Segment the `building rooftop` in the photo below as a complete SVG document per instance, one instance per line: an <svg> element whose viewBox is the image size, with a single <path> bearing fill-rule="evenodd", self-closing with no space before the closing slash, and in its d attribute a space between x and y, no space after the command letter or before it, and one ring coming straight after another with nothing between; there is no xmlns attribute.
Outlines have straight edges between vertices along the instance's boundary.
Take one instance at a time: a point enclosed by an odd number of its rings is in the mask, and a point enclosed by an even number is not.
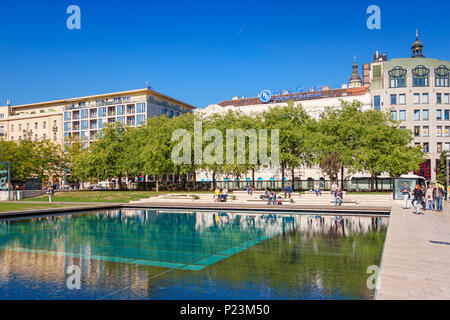
<svg viewBox="0 0 450 320"><path fill-rule="evenodd" d="M282 98L282 100L288 101L289 97L296 96L301 96L301 99L294 99L297 101L315 100L329 98L336 98L352 96L356 96L363 95L369 92L369 87L357 87L359 88L339 89L326 90L322 91L308 92L275 96L274 97ZM253 105L263 104L258 96L252 98L248 98L233 100L228 100L218 103L219 106L224 107L231 106L240 107L244 106ZM276 103L276 101L271 101L271 103ZM320 96L316 95L320 93Z"/></svg>
<svg viewBox="0 0 450 320"><path fill-rule="evenodd" d="M34 107L55 105L68 104L78 102L83 102L88 100L117 97L135 94L139 94L148 93L155 96L165 99L170 100L176 103L192 109L196 109L196 107L181 101L158 92L153 90L149 88L140 89L110 93L96 95L65 99L42 102L22 105L12 106L10 107L15 109L20 108L27 108Z"/></svg>

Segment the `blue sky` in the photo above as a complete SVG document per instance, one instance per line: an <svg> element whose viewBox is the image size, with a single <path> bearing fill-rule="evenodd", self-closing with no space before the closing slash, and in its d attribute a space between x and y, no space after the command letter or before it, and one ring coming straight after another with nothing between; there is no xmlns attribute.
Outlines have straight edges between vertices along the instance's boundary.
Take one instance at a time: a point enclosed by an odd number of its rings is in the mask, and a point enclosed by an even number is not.
<svg viewBox="0 0 450 320"><path fill-rule="evenodd" d="M450 21L444 13L450 10L450 1L308 1L194 1L114 1L55 0L25 1L1 0L0 5L0 105L5 105L7 99L12 99L13 105L142 88L148 80L154 89L199 107L204 107L236 96L255 96L264 89L278 89L325 85L337 87L349 80L354 54L360 65L371 61L376 50L387 53L389 58L409 57L411 44L417 27L425 46L424 53L427 57L450 60ZM68 30L66 26L66 8L73 3L81 7L81 30ZM373 4L380 6L382 21L381 30L368 30L366 8Z"/></svg>

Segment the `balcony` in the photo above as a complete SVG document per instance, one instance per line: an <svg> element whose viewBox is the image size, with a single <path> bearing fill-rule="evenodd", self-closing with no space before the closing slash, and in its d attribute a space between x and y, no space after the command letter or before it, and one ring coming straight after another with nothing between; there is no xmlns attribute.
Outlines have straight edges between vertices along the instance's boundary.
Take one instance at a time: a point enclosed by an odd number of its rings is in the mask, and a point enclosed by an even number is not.
<svg viewBox="0 0 450 320"><path fill-rule="evenodd" d="M58 132L58 127L57 126L53 126L52 129L52 130L54 133Z"/></svg>

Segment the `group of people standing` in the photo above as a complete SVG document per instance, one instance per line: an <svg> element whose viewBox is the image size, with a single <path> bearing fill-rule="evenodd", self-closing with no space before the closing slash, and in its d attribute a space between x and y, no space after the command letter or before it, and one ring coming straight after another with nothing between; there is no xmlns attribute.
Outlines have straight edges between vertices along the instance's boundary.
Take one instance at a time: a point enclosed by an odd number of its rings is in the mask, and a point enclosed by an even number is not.
<svg viewBox="0 0 450 320"><path fill-rule="evenodd" d="M446 195L446 191L442 187L432 182L428 188L419 184L417 184L412 192L406 180L401 191L403 196L403 209L409 209L408 205L408 201L412 196L412 204L415 210L415 214L424 214L422 210L427 210L427 204L429 211L443 212L443 201Z"/></svg>

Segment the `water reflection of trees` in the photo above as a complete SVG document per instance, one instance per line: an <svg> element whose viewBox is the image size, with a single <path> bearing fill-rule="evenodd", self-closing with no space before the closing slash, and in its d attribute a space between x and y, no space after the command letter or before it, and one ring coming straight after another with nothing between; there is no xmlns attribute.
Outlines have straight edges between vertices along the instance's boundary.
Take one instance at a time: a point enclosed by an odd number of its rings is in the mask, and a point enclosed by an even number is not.
<svg viewBox="0 0 450 320"><path fill-rule="evenodd" d="M274 238L197 273L189 273L189 277L205 277L212 281L220 279L234 284L249 281L284 290L294 296L296 291L306 286L313 286L318 290L329 291L337 287L348 296L357 293L369 298L372 293L365 288L366 270L369 265L379 264L387 223L386 218L325 216L315 215L289 215L205 212L172 214L168 212L160 212L141 210L112 210L94 214L42 218L25 221L3 221L0 225L0 245L12 248L31 248L91 255L99 243L103 246L117 246L118 242L128 243L138 249L159 249L163 242L167 250L186 250L198 248L215 248L218 238L233 243L241 240L243 233L250 238L265 237ZM23 274L32 279L59 282L65 279L66 266L76 263L81 266L87 283L94 287L106 286L110 280L128 285L139 283L137 290L150 290L152 282L148 280L159 268L154 268L50 255L0 251L0 272L1 282L15 274ZM180 282L186 276L186 272L173 272L167 277L179 277ZM190 234L190 243L181 243L185 235Z"/></svg>

